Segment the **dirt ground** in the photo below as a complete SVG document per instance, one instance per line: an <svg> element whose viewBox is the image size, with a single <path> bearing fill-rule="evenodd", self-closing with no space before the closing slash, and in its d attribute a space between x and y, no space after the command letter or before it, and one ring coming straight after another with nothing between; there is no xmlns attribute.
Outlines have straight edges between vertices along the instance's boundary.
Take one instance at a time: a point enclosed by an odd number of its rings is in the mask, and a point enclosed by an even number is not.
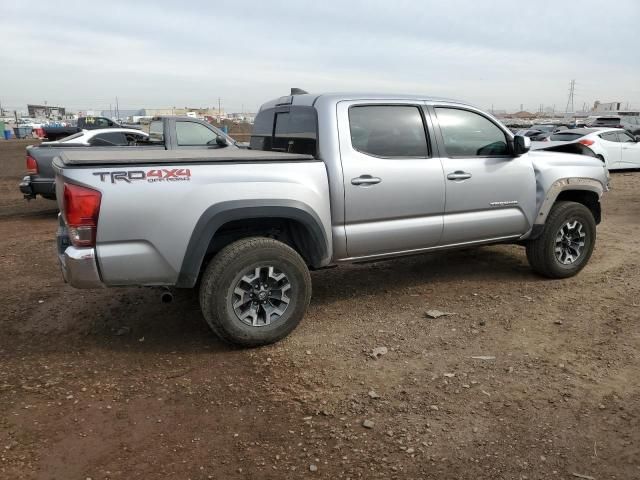
<svg viewBox="0 0 640 480"><path fill-rule="evenodd" d="M280 479L284 478L513 479L639 479L640 471L640 173L612 173L612 190L606 197L596 250L588 267L577 277L554 282L533 275L520 246L496 246L313 272L314 293L309 313L296 331L277 345L251 350L230 349L209 333L192 292L179 292L173 304L160 304L158 290L141 288L80 291L64 285L55 257L56 206L48 200L24 201L16 188L24 165L24 141L0 142L0 455L0 479ZM452 313L437 319L424 318L430 308ZM369 353L383 345L389 352L376 360ZM364 419L374 423L365 429Z"/></svg>

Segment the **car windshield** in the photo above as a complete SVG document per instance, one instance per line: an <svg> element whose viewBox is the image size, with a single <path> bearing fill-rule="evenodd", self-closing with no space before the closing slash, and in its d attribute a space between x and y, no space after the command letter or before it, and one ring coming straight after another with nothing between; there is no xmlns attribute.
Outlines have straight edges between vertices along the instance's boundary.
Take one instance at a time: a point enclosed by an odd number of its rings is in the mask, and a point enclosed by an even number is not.
<svg viewBox="0 0 640 480"><path fill-rule="evenodd" d="M564 132L560 132L550 136L550 140L553 141L574 141L586 135L582 133Z"/></svg>

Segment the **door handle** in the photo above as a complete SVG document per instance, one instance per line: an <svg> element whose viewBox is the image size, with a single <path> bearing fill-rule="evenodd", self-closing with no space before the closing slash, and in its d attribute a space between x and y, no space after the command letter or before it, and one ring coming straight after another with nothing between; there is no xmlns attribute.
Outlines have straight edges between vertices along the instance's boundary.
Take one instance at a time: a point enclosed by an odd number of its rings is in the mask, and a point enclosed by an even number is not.
<svg viewBox="0 0 640 480"><path fill-rule="evenodd" d="M450 173L447 175L447 179L452 180L465 180L471 178L472 176L471 174L463 171L457 171Z"/></svg>
<svg viewBox="0 0 640 480"><path fill-rule="evenodd" d="M380 183L382 180L378 177L374 177L370 175L360 175L362 176L351 179L351 183L352 185L361 186L372 185Z"/></svg>

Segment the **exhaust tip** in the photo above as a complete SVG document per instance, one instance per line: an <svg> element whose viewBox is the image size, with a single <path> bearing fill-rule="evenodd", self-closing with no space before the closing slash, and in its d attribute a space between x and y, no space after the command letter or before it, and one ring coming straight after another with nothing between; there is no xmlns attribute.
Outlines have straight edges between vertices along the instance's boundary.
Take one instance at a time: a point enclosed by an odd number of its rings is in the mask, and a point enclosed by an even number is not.
<svg viewBox="0 0 640 480"><path fill-rule="evenodd" d="M173 295L171 292L167 291L166 291L161 294L160 299L162 303L167 304L171 303L173 300Z"/></svg>

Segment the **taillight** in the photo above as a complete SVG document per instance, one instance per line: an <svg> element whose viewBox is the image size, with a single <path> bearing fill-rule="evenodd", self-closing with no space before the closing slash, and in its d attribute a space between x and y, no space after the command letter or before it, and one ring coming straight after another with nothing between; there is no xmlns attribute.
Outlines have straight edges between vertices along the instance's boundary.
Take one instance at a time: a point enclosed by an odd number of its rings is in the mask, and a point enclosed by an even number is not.
<svg viewBox="0 0 640 480"><path fill-rule="evenodd" d="M63 210L68 229L70 240L74 246L83 247L95 247L97 225L101 200L101 192L89 188L67 183L64 183L64 187Z"/></svg>
<svg viewBox="0 0 640 480"><path fill-rule="evenodd" d="M595 142L594 140L588 139L583 139L578 142L579 143L585 146L590 146L594 144Z"/></svg>
<svg viewBox="0 0 640 480"><path fill-rule="evenodd" d="M30 175L33 175L38 173L38 166L36 161L33 157L28 154L27 153L26 162L26 168L27 172L26 173Z"/></svg>

